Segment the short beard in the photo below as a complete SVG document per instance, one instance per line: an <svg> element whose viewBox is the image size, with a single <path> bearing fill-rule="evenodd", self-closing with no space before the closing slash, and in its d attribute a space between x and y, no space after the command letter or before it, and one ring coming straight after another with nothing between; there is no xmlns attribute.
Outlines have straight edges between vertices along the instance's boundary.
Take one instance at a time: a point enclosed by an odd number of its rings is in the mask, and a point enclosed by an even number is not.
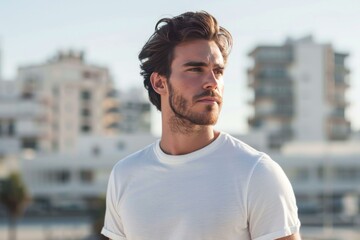
<svg viewBox="0 0 360 240"><path fill-rule="evenodd" d="M176 93L173 88L171 84L169 84L169 93L170 91L169 100L169 104L174 114L169 121L170 127L173 132L179 132L183 134L188 134L202 130L204 126L215 125L218 119L218 115L211 114L211 111L214 111L214 107L207 104L205 113L201 113L193 112L188 109L189 105L188 101L180 94ZM211 90L208 90L194 97L194 101L200 97L213 96L217 96L221 102L221 97ZM220 101L219 106L220 107Z"/></svg>

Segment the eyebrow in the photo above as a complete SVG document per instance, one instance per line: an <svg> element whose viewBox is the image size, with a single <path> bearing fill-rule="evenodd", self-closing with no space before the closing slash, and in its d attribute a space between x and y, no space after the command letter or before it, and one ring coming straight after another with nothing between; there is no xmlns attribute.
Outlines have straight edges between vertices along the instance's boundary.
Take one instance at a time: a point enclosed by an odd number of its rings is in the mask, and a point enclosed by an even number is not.
<svg viewBox="0 0 360 240"><path fill-rule="evenodd" d="M182 65L185 67L201 67L208 66L208 64L204 62L190 61L191 62L187 62ZM219 64L215 64L216 67L221 68L222 68L223 70L224 66Z"/></svg>

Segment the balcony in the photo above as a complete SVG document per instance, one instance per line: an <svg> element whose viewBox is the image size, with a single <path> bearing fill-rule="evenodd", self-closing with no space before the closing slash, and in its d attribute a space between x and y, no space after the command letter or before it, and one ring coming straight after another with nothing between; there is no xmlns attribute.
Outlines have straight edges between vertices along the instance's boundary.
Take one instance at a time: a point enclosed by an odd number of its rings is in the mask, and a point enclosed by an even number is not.
<svg viewBox="0 0 360 240"><path fill-rule="evenodd" d="M7 137L5 138L1 138L0 136L0 155L3 154L7 154L16 153L20 152L20 143L18 139L14 138Z"/></svg>
<svg viewBox="0 0 360 240"><path fill-rule="evenodd" d="M250 55L252 55L257 63L263 63L270 62L275 63L273 62L280 63L287 63L291 62L293 58L292 54L292 50L291 47L287 46L272 47L262 46L264 47L259 47L254 50Z"/></svg>
<svg viewBox="0 0 360 240"><path fill-rule="evenodd" d="M19 118L24 117L29 118L39 116L44 114L45 113L45 109L44 108L39 102L35 101L27 101L15 100L13 101L5 101L0 103L0 118Z"/></svg>
<svg viewBox="0 0 360 240"><path fill-rule="evenodd" d="M18 121L16 127L16 135L20 137L30 137L43 136L45 133L46 132L44 126L40 126L37 122L28 120L30 121Z"/></svg>
<svg viewBox="0 0 360 240"><path fill-rule="evenodd" d="M350 128L350 124L346 119L342 118L341 119L337 118L331 118L329 119L328 120L328 138L332 140L346 140L349 138L351 130Z"/></svg>

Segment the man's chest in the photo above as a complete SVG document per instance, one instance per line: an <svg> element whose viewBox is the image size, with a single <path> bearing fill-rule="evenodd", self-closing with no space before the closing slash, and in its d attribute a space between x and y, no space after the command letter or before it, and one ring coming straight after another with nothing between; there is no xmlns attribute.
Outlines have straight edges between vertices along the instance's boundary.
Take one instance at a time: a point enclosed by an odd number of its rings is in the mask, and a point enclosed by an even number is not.
<svg viewBox="0 0 360 240"><path fill-rule="evenodd" d="M220 178L216 174L212 175L201 173L182 175L175 172L173 175L152 176L153 178L144 179L140 182L137 181L130 185L123 197L119 209L123 222L125 233L135 239L187 239L225 239L223 234L238 236L242 231L246 232L246 212L243 201L244 197L236 177L230 176L223 176Z"/></svg>

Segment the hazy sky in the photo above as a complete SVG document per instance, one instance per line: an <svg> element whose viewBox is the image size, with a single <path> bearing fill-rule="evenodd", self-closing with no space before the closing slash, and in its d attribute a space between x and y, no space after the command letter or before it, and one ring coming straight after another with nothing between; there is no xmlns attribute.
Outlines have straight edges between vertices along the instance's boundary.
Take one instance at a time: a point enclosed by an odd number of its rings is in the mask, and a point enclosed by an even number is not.
<svg viewBox="0 0 360 240"><path fill-rule="evenodd" d="M351 71L350 80L352 88L348 95L350 106L347 114L351 121L354 129L360 130L360 0L304 0L300 1L278 0L224 0L220 1L190 0L177 1L161 0L146 1L102 0L71 0L56 1L34 0L29 1L11 0L0 0L0 47L2 54L1 75L8 79L16 77L17 67L30 64L39 64L54 56L58 50L84 50L88 62L109 67L117 86L122 89L143 86L139 73L139 64L137 56L141 48L153 31L155 24L159 18L177 15L186 11L206 10L215 16L219 22L231 32L234 38L234 45L225 75L225 92L223 112L217 127L227 131L239 133L246 131L246 120L252 112L247 103L251 97L247 84L246 70L251 64L247 55L257 44L282 44L287 37L298 38L311 34L318 43L331 43L337 51L349 53L347 65Z"/></svg>

